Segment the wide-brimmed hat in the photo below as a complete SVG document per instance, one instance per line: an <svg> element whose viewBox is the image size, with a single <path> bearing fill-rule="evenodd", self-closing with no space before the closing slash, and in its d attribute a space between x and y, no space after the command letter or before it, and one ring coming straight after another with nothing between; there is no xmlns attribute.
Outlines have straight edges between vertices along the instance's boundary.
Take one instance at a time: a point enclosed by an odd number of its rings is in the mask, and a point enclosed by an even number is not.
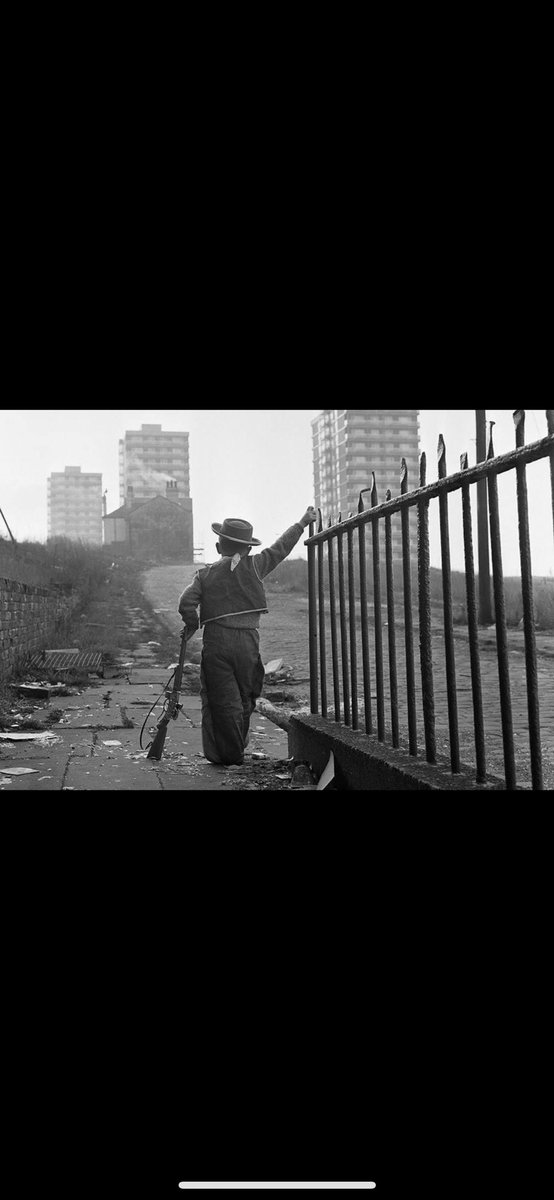
<svg viewBox="0 0 554 1200"><path fill-rule="evenodd" d="M211 527L214 532L220 536L230 541L248 545L262 545L261 541L252 536L253 526L249 523L243 520L234 518L227 518L222 524L218 523L212 523Z"/></svg>

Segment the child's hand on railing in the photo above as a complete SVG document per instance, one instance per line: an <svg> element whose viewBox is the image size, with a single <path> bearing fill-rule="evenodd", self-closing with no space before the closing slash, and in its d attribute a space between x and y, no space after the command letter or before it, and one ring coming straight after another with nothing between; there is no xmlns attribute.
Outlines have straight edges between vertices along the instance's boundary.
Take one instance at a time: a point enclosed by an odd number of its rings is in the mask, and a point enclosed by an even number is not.
<svg viewBox="0 0 554 1200"><path fill-rule="evenodd" d="M317 523L317 514L316 509L311 505L306 511L300 521L304 528L308 526L311 523Z"/></svg>

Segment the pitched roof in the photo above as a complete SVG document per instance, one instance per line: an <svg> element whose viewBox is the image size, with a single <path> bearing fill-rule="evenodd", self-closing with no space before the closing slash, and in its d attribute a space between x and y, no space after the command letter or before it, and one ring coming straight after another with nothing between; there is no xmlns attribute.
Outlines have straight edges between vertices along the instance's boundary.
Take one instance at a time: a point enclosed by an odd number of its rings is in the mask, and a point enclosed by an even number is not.
<svg viewBox="0 0 554 1200"><path fill-rule="evenodd" d="M127 506L124 503L122 506L110 513L108 513L103 516L103 520L107 519L123 517L127 516L128 510Z"/></svg>
<svg viewBox="0 0 554 1200"><path fill-rule="evenodd" d="M127 519L135 514L139 510L156 502L158 506L160 502L164 505L169 505L173 507L182 508L177 500L170 500L160 494L145 500L127 501L117 509L103 517L103 519L114 518L118 518Z"/></svg>

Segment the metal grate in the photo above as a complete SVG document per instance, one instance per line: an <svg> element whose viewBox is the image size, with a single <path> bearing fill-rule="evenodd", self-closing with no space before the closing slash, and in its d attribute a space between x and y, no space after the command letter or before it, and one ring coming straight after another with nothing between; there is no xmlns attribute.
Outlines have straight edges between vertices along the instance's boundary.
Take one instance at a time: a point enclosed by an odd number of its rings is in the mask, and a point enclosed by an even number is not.
<svg viewBox="0 0 554 1200"><path fill-rule="evenodd" d="M102 651L56 650L38 652L33 655L29 662L29 666L35 668L51 669L57 671L80 669L103 674Z"/></svg>

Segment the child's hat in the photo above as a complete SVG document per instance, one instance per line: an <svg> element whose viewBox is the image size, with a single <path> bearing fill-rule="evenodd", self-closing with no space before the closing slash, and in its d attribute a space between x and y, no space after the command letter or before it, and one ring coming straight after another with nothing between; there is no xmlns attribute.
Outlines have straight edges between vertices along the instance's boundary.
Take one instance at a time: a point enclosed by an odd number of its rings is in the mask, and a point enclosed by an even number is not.
<svg viewBox="0 0 554 1200"><path fill-rule="evenodd" d="M235 518L224 519L223 524L216 523L212 523L211 527L214 532L220 536L230 541L250 545L260 546L262 542L252 536L253 526L249 523L243 520Z"/></svg>

